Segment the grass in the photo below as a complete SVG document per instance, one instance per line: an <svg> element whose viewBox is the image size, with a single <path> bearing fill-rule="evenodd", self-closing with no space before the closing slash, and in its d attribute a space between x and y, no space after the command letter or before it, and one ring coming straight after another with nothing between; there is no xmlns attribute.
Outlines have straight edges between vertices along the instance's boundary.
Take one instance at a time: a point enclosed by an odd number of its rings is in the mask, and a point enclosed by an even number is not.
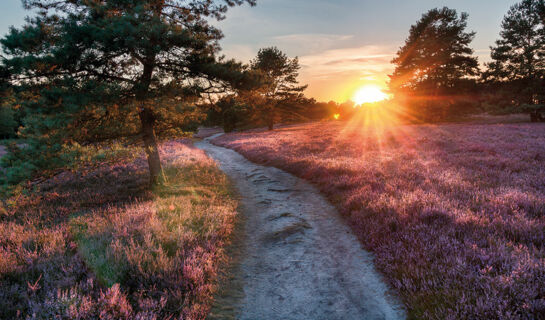
<svg viewBox="0 0 545 320"><path fill-rule="evenodd" d="M336 205L366 248L374 253L376 266L404 301L411 319L545 319L545 153L545 126L541 124L471 124L409 125L393 124L378 115L373 117L358 115L353 121L316 123L289 127L270 132L254 132L230 134L215 139L214 143L234 149L253 161L283 169L312 182Z"/></svg>
<svg viewBox="0 0 545 320"><path fill-rule="evenodd" d="M186 319L204 319L209 312L216 287L219 266L226 261L225 247L229 243L236 219L236 203L233 199L227 178L203 152L194 148L188 140L163 143L161 151L165 167L163 184L151 191L146 188L147 181L146 162L142 157L128 158L124 161L65 172L46 181L32 192L21 190L5 201L0 213L0 287L0 319L35 318L41 319L62 318L94 319L98 318L121 319L161 319L180 316Z"/></svg>

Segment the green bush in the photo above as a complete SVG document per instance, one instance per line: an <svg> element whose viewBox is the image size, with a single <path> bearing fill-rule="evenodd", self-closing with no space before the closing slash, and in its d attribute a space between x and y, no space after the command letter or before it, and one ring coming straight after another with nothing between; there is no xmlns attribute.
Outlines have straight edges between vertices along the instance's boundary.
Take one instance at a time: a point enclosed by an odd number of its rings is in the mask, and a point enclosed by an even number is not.
<svg viewBox="0 0 545 320"><path fill-rule="evenodd" d="M0 106L0 138L4 139L11 138L15 137L17 126L18 125L15 119L15 113L13 109L9 107L4 106Z"/></svg>

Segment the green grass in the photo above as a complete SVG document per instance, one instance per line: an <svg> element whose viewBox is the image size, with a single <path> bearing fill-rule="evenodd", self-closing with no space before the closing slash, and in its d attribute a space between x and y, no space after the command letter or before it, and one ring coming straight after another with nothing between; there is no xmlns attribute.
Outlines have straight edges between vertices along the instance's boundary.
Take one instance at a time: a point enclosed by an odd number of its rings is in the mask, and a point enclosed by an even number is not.
<svg viewBox="0 0 545 320"><path fill-rule="evenodd" d="M104 286L109 287L122 282L127 270L126 266L117 262L109 253L108 247L112 239L110 232L104 232L100 234L88 234L88 227L84 217L78 217L70 220L70 231L78 245L80 255L85 260L86 264L93 272L100 284Z"/></svg>
<svg viewBox="0 0 545 320"><path fill-rule="evenodd" d="M170 166L165 168L163 183L152 190L152 200L131 207L110 210L110 212L89 214L73 218L70 222L70 231L77 244L78 252L101 285L111 287L118 283L130 291L137 290L129 285L136 283L140 286L154 285L154 289L161 289L178 292L167 297L167 302L172 308L183 305L188 297L183 287L185 283L179 283L179 288L173 288L173 282L185 270L187 278L184 282L190 282L191 286L204 287L205 297L196 297L199 303L210 303L215 289L215 274L219 262L225 259L222 249L207 255L192 257L196 260L188 265L188 257L194 250L198 252L218 239L227 239L233 227L236 203L231 199L232 195L229 183L222 172L214 165L208 164L192 164L180 167Z"/></svg>
<svg viewBox="0 0 545 320"><path fill-rule="evenodd" d="M18 189L0 203L0 314L0 318L11 319L31 317L35 314L37 319L94 319L103 318L116 319L141 317L203 319L208 315L217 287L218 273L228 260L226 251L237 220L236 203L228 179L202 151L194 148L188 139L163 143L164 182L152 190L148 188L147 166L138 150L126 152L124 148L114 148L123 158L97 163L92 151L85 160L91 164L72 170L68 170L46 180L32 190ZM113 153L111 146L105 153Z"/></svg>

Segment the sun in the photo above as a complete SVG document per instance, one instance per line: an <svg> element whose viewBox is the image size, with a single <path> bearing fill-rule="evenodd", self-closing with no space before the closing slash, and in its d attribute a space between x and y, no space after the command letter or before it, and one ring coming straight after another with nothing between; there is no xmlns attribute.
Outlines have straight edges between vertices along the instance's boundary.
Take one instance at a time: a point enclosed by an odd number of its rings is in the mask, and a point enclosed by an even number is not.
<svg viewBox="0 0 545 320"><path fill-rule="evenodd" d="M388 95L382 91L379 87L370 85L366 86L360 88L355 94L353 98L354 102L358 105L377 102L387 99Z"/></svg>

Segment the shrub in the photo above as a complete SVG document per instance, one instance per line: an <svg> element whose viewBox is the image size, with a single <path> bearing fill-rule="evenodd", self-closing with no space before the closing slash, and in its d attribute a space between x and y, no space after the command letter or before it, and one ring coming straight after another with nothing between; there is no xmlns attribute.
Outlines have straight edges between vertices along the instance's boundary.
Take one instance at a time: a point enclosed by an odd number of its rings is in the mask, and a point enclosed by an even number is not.
<svg viewBox="0 0 545 320"><path fill-rule="evenodd" d="M12 108L8 106L4 106L0 105L0 139L6 139L15 137L16 132L18 124L15 118L15 112Z"/></svg>
<svg viewBox="0 0 545 320"><path fill-rule="evenodd" d="M327 195L345 217L366 248L375 254L375 264L384 273L390 284L404 299L411 319L542 319L545 314L545 186L545 126L538 124L460 125L392 125L378 122L364 125L345 123L317 123L274 132L230 134L217 138L214 143L235 149L251 160L282 168L314 183Z"/></svg>

